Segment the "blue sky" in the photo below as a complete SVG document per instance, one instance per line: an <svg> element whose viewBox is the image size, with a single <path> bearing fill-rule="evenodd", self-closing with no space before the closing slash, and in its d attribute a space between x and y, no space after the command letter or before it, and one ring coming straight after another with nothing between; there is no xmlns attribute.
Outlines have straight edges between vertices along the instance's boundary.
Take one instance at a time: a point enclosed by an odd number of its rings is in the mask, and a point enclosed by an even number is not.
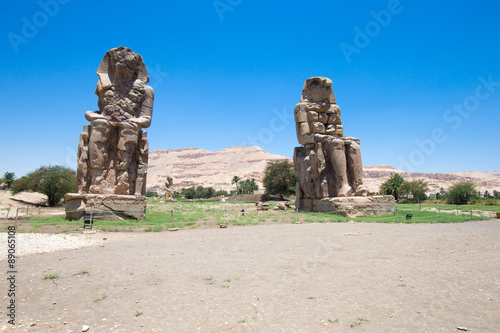
<svg viewBox="0 0 500 333"><path fill-rule="evenodd" d="M198 147L214 151L237 145L258 145L272 153L291 157L297 142L293 117L294 105L299 102L304 81L311 76L331 77L338 104L341 108L345 135L360 138L364 165L389 164L406 171L437 172L462 171L490 171L500 169L499 139L500 117L500 19L500 3L493 1L333 1L289 1L276 3L258 0L148 1L111 1L44 0L38 1L0 1L0 79L2 127L0 134L0 174L13 170L18 177L41 166L58 164L76 168L76 150L86 111L97 109L97 97L94 92L98 77L95 73L106 50L118 46L126 46L143 55L156 96L152 124L148 131L150 150Z"/></svg>

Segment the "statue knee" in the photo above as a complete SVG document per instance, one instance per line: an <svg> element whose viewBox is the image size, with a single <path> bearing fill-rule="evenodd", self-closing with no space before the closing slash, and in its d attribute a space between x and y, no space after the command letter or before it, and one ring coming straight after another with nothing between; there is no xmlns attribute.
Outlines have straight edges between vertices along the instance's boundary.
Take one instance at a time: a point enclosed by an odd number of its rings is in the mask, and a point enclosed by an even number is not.
<svg viewBox="0 0 500 333"><path fill-rule="evenodd" d="M332 137L330 140L330 138L326 141L325 145L327 149L338 150L344 150L344 141L341 139Z"/></svg>

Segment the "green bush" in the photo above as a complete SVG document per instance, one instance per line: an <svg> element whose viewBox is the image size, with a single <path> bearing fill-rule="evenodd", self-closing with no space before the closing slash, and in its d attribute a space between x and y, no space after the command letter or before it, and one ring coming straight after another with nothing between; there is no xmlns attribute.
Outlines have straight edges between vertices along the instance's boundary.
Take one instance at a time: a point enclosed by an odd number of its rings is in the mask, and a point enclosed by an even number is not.
<svg viewBox="0 0 500 333"><path fill-rule="evenodd" d="M43 166L38 169L19 179L14 181L12 184L11 190L13 194L28 190L47 194L49 206L54 206L58 204L60 200L64 197L66 193L76 192L76 173L74 170L61 166Z"/></svg>
<svg viewBox="0 0 500 333"><path fill-rule="evenodd" d="M476 194L475 185L471 182L463 182L454 185L449 188L448 193L448 202L452 204L466 204L472 199L473 199Z"/></svg>
<svg viewBox="0 0 500 333"><path fill-rule="evenodd" d="M265 175L263 180L263 184L266 189L266 193L271 195L275 195L286 196L295 194L295 188L296 184L299 180L298 174L293 163L292 163L287 160L282 161L270 162L267 166L265 170Z"/></svg>

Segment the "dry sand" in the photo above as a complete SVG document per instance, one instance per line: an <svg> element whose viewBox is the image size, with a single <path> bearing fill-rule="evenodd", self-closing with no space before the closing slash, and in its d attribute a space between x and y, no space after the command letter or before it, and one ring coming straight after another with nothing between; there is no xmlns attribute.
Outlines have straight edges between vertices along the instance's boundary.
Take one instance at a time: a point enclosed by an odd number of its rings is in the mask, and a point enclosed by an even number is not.
<svg viewBox="0 0 500 333"><path fill-rule="evenodd" d="M18 259L17 332L81 332L83 325L90 325L90 332L379 332L458 332L457 327L465 327L471 332L500 332L500 263L499 256L500 220L458 224L390 224L350 223L293 225L289 224L186 230L170 233L97 233L94 237L107 239L104 247L97 246L40 254L25 255ZM1 289L6 296L6 261L1 261ZM0 329L6 329L6 298L2 298ZM50 270L61 272L57 280L43 280L42 275ZM76 274L87 267L90 274Z"/></svg>

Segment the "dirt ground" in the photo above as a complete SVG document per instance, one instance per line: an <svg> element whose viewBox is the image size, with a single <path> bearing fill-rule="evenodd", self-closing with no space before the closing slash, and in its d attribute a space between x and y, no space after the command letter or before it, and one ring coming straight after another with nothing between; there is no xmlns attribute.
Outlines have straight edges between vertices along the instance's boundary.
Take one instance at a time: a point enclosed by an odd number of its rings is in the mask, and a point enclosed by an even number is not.
<svg viewBox="0 0 500 333"><path fill-rule="evenodd" d="M37 215L50 216L60 214L63 210L63 206L55 207L47 207L47 196L40 193L22 192L15 195L11 195L10 191L4 190L0 190L0 219L10 218L11 219L15 218L16 214L21 218Z"/></svg>
<svg viewBox="0 0 500 333"><path fill-rule="evenodd" d="M82 325L89 325L89 332L458 332L459 327L474 332L500 332L500 242L500 220L456 224L387 224L363 223L287 224L181 230L177 232L145 233L97 233L92 236L105 240L105 245L23 256L17 259L17 332L82 332ZM7 294L6 260L0 262L1 317L0 330L13 331L6 318ZM54 271L60 272L59 279L43 279L43 274Z"/></svg>

